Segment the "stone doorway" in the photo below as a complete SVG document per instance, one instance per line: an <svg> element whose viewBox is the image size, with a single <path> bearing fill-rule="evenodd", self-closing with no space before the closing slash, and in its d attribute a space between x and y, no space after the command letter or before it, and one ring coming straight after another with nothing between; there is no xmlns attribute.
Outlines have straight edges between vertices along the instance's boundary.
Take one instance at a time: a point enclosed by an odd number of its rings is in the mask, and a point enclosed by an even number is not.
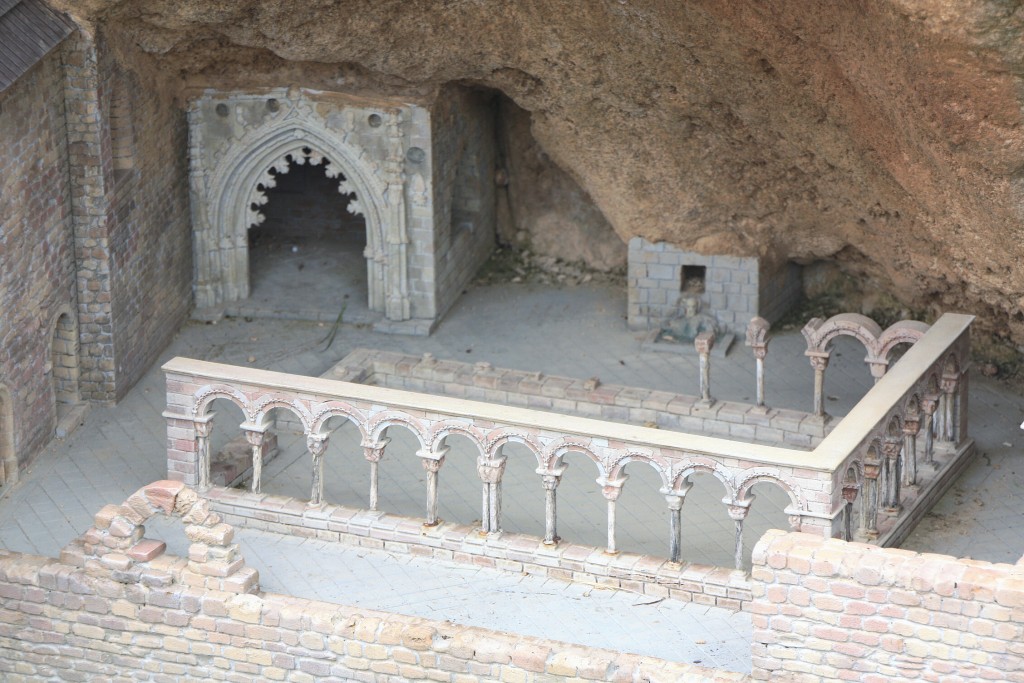
<svg viewBox="0 0 1024 683"><path fill-rule="evenodd" d="M18 469L14 446L14 432L13 405L10 392L5 385L0 384L0 486L17 482Z"/></svg>
<svg viewBox="0 0 1024 683"><path fill-rule="evenodd" d="M365 218L358 213L359 201L343 175L334 168L329 159L303 156L280 169L272 170L270 180L262 186L261 221L248 229L249 275L249 298L228 309L232 314L332 322L343 312L343 322L366 323L379 319L381 315L370 310L366 256L367 234Z"/></svg>
<svg viewBox="0 0 1024 683"><path fill-rule="evenodd" d="M76 321L71 312L66 308L58 316L52 327L49 371L51 379L56 423L55 432L58 437L63 437L72 431L84 414L80 398L79 385L79 352L78 333Z"/></svg>

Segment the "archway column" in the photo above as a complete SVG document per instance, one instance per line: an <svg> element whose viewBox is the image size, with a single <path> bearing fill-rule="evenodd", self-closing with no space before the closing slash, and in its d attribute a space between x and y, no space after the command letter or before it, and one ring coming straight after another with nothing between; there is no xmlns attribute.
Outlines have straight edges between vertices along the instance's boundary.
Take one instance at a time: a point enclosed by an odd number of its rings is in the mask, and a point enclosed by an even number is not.
<svg viewBox="0 0 1024 683"><path fill-rule="evenodd" d="M854 482L848 482L843 485L842 490L842 496L845 503L843 511L843 516L844 540L849 541L853 540L853 536L852 521L854 505L860 491L861 485Z"/></svg>
<svg viewBox="0 0 1024 683"><path fill-rule="evenodd" d="M421 464L428 474L427 485L426 520L424 526L430 527L439 525L441 521L438 516L438 489L439 471L449 450L446 446L435 451L425 450L420 450L415 454L421 458Z"/></svg>
<svg viewBox="0 0 1024 683"><path fill-rule="evenodd" d="M882 448L885 458L885 468L886 490L883 504L887 513L898 514L901 509L901 453L903 446L903 439L896 437L887 437L883 442Z"/></svg>
<svg viewBox="0 0 1024 683"><path fill-rule="evenodd" d="M545 536L543 541L545 545L556 545L560 540L557 534L557 505L556 490L567 467L563 462L555 467L548 469L538 469L536 473L541 475L545 493Z"/></svg>
<svg viewBox="0 0 1024 683"><path fill-rule="evenodd" d="M743 542L742 533L744 521L749 512L749 509L754 499L753 494L746 499L731 501L727 499L722 501L726 504L729 516L733 520L735 525L734 552L734 562L736 570L743 570Z"/></svg>
<svg viewBox="0 0 1024 683"><path fill-rule="evenodd" d="M266 433L269 427L269 423L257 424L243 423L241 426L246 438L252 449L252 472L251 491L258 494L261 490L261 485L264 450L264 444Z"/></svg>
<svg viewBox="0 0 1024 683"><path fill-rule="evenodd" d="M375 442L369 441L365 441L361 444L364 450L364 458L369 462L370 468L370 480L369 503L370 510L376 511L378 507L379 481L379 463L384 455L386 446L390 443L390 439L385 438Z"/></svg>
<svg viewBox="0 0 1024 683"><path fill-rule="evenodd" d="M925 437L924 456L925 454L925 463L935 466L934 457L934 418L938 405L938 399L934 397L924 397L921 402L921 406L924 418L924 424L923 428Z"/></svg>
<svg viewBox="0 0 1024 683"><path fill-rule="evenodd" d="M501 511L501 481L507 461L506 457L500 456L495 458L480 457L477 461L477 470L483 484L482 491L482 531L489 533L497 533L501 531L500 525Z"/></svg>
<svg viewBox="0 0 1024 683"><path fill-rule="evenodd" d="M616 479L609 479L606 477L602 477L597 480L597 483L602 486L602 493L606 499L607 503L607 545L606 552L609 554L618 554L616 543L616 503L621 493L622 487L629 476L624 474Z"/></svg>
<svg viewBox="0 0 1024 683"><path fill-rule="evenodd" d="M814 382L813 415L820 417L825 417L824 400L824 386L825 372L828 366L830 358L830 353L826 352L808 351L804 353L808 356L814 372Z"/></svg>
<svg viewBox="0 0 1024 683"><path fill-rule="evenodd" d="M877 513L879 505L879 478L881 471L881 460L869 457L864 460L863 469L864 480L867 487L867 494L862 503L862 520L861 527L864 535L869 541L878 538L877 519Z"/></svg>
<svg viewBox="0 0 1024 683"><path fill-rule="evenodd" d="M308 434L306 440L307 448L312 457L312 476L310 500L310 506L321 506L324 502L324 455L328 444L329 436L325 434Z"/></svg>
<svg viewBox="0 0 1024 683"><path fill-rule="evenodd" d="M669 509L669 526L670 530L669 553L669 560L678 564L681 560L681 543L682 539L681 512L686 495L693 485L688 481L684 480L679 485L671 489L662 488L661 492L664 496Z"/></svg>
<svg viewBox="0 0 1024 683"><path fill-rule="evenodd" d="M920 429L920 415L909 415L904 418L903 429L904 442L903 449L903 485L912 486L917 484L918 471L917 456L917 435Z"/></svg>
<svg viewBox="0 0 1024 683"><path fill-rule="evenodd" d="M197 475L198 481L197 488L204 491L210 488L211 460L209 437L212 431L212 423L215 413L210 411L205 416L193 418L193 423L195 431L197 458Z"/></svg>

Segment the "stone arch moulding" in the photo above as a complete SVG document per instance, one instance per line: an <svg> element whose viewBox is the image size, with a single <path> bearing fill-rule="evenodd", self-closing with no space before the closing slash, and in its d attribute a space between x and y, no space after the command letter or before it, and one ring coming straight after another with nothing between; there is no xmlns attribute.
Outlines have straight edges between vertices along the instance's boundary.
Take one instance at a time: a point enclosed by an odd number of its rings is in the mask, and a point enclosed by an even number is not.
<svg viewBox="0 0 1024 683"><path fill-rule="evenodd" d="M282 93L281 109L258 125L244 124L244 132L227 140L218 140L219 150L204 149L204 145L214 146L209 129L212 124L203 121L203 107L194 106L190 114L190 151L196 305L203 310L246 298L249 293L248 228L260 218L251 205L263 203L259 186L273 187L272 169L285 172L293 163L328 160L327 173L339 181L339 189L356 194L355 210L364 216L367 234L368 307L397 322L411 318L406 248L409 242L402 166L401 110L381 108L388 121L381 144L375 151L360 146L351 131L329 129L303 94ZM226 106L233 100L229 96L216 106ZM237 95L250 103L254 95Z"/></svg>

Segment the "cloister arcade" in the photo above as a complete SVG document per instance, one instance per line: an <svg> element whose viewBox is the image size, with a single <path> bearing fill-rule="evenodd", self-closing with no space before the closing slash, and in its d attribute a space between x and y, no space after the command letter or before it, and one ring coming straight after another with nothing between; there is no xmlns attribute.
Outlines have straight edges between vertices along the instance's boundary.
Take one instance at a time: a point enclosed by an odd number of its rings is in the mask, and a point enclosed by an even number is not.
<svg viewBox="0 0 1024 683"><path fill-rule="evenodd" d="M677 562L687 557L686 538L706 533L705 518L732 523L731 565L744 567L745 525L759 495L766 500L758 516L797 530L882 543L897 542L907 510L922 500L969 456L964 400L968 316L947 316L930 331L933 343L911 350L813 450L788 449L671 432L324 379L304 378L180 359L167 363L169 433L174 435L168 461L171 476L208 490L216 403L231 402L245 419L237 425L251 450L250 489L254 494L281 493L314 508L332 502L420 517L426 530L442 523L442 508L461 522L478 524L481 534L494 535L510 528L542 537L545 544L556 545L570 515L559 507L559 491L568 473L587 472L578 481L594 481L585 505L572 513L583 523L573 525L574 541L602 545L610 554L621 551L618 518L639 501L664 500L667 557ZM291 469L278 490L264 489L265 450L271 438L293 441L293 456L273 467ZM477 503L442 485L441 471L456 481L477 480L480 492ZM395 486L382 506L381 471L404 460L406 474L386 481ZM514 470L521 483L510 499L506 473ZM408 476L409 463L417 460L424 473L420 477ZM725 495L697 497L690 492L717 489ZM343 442L335 457L326 456L335 441ZM683 512L697 507L705 516Z"/></svg>

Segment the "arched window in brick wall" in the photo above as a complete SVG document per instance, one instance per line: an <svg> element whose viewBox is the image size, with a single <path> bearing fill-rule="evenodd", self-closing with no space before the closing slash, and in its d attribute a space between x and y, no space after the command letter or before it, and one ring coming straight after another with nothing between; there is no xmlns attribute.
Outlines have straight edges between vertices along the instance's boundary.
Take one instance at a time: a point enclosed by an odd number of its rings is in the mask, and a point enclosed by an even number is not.
<svg viewBox="0 0 1024 683"><path fill-rule="evenodd" d="M10 392L5 385L0 384L0 485L7 485L17 481L17 460L14 449L14 433L13 404Z"/></svg>
<svg viewBox="0 0 1024 683"><path fill-rule="evenodd" d="M127 77L121 71L115 71L110 80L109 129L110 133L112 164L115 183L127 178L135 167L135 137L130 96Z"/></svg>

